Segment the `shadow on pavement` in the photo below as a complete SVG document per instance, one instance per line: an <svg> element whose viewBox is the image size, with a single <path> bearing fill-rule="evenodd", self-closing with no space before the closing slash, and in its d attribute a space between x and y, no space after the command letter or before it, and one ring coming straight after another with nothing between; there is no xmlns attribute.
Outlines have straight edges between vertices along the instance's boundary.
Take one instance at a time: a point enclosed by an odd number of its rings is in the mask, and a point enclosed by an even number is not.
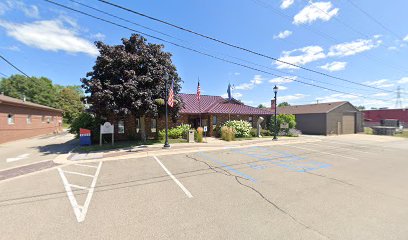
<svg viewBox="0 0 408 240"><path fill-rule="evenodd" d="M55 144L50 144L42 146L37 146L32 148L34 149L38 149L38 151L44 155L55 154L64 154L68 153L74 148L77 146L79 146L79 140L77 139L73 139L68 141L67 142Z"/></svg>

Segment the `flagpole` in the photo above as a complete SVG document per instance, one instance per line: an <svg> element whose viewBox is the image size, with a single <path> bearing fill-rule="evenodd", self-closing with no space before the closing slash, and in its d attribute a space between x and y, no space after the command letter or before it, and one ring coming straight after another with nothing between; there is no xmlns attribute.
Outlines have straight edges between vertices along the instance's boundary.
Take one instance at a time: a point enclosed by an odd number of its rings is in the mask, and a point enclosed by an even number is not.
<svg viewBox="0 0 408 240"><path fill-rule="evenodd" d="M202 127L201 111L201 100L200 99L202 98L198 98L199 108L199 115L200 127ZM198 78L198 85L199 83L199 76Z"/></svg>

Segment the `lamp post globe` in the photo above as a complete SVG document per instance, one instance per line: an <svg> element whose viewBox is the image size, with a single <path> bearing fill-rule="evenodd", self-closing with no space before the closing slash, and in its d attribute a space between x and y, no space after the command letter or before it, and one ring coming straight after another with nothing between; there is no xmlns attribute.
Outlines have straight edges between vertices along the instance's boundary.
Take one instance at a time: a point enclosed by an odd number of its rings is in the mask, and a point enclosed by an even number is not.
<svg viewBox="0 0 408 240"><path fill-rule="evenodd" d="M277 125L277 97L278 87L275 85L273 89L274 93L274 110L275 108L274 115L274 135L273 140L276 141L278 140L277 135L278 126Z"/></svg>

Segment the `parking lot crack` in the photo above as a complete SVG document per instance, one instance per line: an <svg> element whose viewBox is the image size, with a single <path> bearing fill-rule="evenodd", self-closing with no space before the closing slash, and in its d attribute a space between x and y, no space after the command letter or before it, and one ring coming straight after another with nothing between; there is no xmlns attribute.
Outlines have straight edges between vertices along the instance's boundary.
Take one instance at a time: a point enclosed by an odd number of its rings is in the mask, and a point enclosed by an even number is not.
<svg viewBox="0 0 408 240"><path fill-rule="evenodd" d="M288 212L281 208L280 206L269 199L258 190L251 186L246 184L241 181L242 180L249 181L246 178L232 174L229 171L222 168L216 167L204 161L198 159L192 156L186 155L186 157L191 159L197 162L207 165L208 168L217 173L219 173L229 177L234 177L234 178L238 184L253 191L258 194L261 198L280 212L285 215L289 217L291 220L309 230L314 232L319 235L327 239L331 239L330 238L319 231L304 223L299 220Z"/></svg>

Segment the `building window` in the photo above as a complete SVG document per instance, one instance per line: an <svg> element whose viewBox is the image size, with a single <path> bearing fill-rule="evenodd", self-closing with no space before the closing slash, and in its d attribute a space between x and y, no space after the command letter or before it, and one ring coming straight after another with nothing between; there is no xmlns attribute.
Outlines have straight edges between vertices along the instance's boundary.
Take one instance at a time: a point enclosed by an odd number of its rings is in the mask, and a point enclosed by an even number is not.
<svg viewBox="0 0 408 240"><path fill-rule="evenodd" d="M51 117L47 117L47 123L49 124L51 121Z"/></svg>
<svg viewBox="0 0 408 240"><path fill-rule="evenodd" d="M29 124L33 123L32 122L32 115L27 115L26 123Z"/></svg>
<svg viewBox="0 0 408 240"><path fill-rule="evenodd" d="M157 124L157 123L156 119L151 119L151 132L154 133L156 132Z"/></svg>
<svg viewBox="0 0 408 240"><path fill-rule="evenodd" d="M249 116L248 121L250 123L254 122L253 121L253 117L251 116Z"/></svg>
<svg viewBox="0 0 408 240"><path fill-rule="evenodd" d="M42 123L45 123L45 116L43 114L42 119Z"/></svg>
<svg viewBox="0 0 408 240"><path fill-rule="evenodd" d="M120 134L124 134L125 130L124 122L125 121L122 120L118 121L118 133Z"/></svg>
<svg viewBox="0 0 408 240"><path fill-rule="evenodd" d="M15 118L14 114L8 114L8 124L10 124L10 125L15 123Z"/></svg>
<svg viewBox="0 0 408 240"><path fill-rule="evenodd" d="M217 116L214 115L213 118L213 125L216 125L217 123Z"/></svg>

